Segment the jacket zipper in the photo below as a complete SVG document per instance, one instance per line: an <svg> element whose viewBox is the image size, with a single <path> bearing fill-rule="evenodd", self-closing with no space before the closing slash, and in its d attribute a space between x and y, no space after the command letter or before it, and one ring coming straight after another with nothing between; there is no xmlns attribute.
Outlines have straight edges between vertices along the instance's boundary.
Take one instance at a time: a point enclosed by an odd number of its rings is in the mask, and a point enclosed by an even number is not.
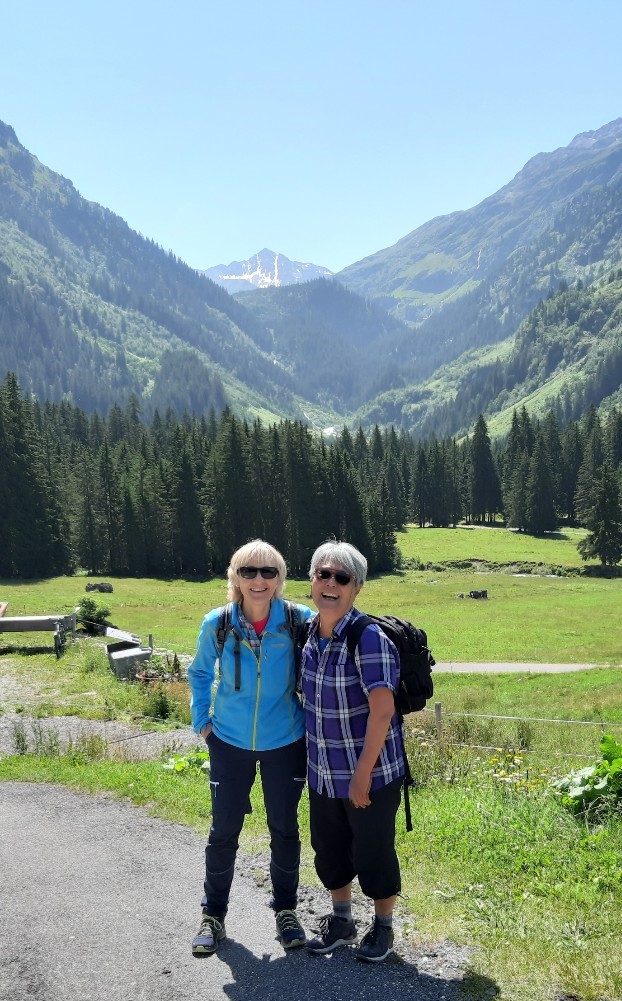
<svg viewBox="0 0 622 1001"><path fill-rule="evenodd" d="M258 716L261 685L261 666L262 646L260 640L259 656L257 657L249 644L251 651L256 658L257 662L257 682L256 695L255 710L253 722L252 741L252 750L256 750L256 735Z"/></svg>

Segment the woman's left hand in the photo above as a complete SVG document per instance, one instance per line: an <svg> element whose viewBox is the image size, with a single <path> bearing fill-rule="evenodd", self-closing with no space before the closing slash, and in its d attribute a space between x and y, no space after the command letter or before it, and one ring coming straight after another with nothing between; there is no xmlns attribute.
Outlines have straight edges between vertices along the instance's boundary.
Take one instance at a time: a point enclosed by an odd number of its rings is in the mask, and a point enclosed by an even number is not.
<svg viewBox="0 0 622 1001"><path fill-rule="evenodd" d="M371 774L367 774L357 767L350 782L349 789L349 799L353 806L357 808L364 808L369 806L371 802L369 795L371 784Z"/></svg>

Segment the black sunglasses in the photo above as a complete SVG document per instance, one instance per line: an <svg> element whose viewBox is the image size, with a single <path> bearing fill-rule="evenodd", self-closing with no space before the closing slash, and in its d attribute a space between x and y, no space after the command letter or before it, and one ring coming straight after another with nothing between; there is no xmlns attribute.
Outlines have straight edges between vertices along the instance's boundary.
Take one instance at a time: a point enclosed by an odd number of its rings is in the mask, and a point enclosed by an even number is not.
<svg viewBox="0 0 622 1001"><path fill-rule="evenodd" d="M278 568L270 566L257 567L249 565L240 567L237 572L241 578L248 580L253 579L259 574L265 579L275 579L279 574Z"/></svg>
<svg viewBox="0 0 622 1001"><path fill-rule="evenodd" d="M315 575L318 580L326 581L334 578L335 582L341 586L345 586L351 582L352 576L346 572L340 571L336 571L326 568L320 568L315 570Z"/></svg>

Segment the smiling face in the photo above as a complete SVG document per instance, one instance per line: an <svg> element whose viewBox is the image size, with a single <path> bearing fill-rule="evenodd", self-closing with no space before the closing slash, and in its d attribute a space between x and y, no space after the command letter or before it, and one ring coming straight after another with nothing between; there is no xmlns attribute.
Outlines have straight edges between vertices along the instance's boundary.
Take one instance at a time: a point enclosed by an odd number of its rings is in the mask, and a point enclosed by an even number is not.
<svg viewBox="0 0 622 1001"><path fill-rule="evenodd" d="M272 579L265 579L258 573L254 578L244 579L238 573L237 586L241 594L241 603L244 614L250 622L259 622L269 615L271 601L275 594L280 582L279 576Z"/></svg>
<svg viewBox="0 0 622 1001"><path fill-rule="evenodd" d="M330 636L334 627L352 607L361 588L348 570L338 563L327 561L317 567L312 579L311 590L313 601L318 610L319 616L320 634L324 639ZM334 577L334 573L347 575L350 579L347 584L340 584ZM327 579L322 579L317 575L325 572L330 572L331 576Z"/></svg>

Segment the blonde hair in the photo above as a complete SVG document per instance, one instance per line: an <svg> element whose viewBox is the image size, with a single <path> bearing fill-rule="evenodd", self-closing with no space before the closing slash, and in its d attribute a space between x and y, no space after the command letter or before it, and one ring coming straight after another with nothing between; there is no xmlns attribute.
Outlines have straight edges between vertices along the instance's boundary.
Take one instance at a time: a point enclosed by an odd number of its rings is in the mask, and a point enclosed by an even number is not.
<svg viewBox="0 0 622 1001"><path fill-rule="evenodd" d="M227 591L227 599L238 604L242 596L238 583L238 577L237 572L239 568L246 565L263 566L275 566L278 570L278 581L274 597L278 598L282 596L285 584L287 570L284 558L273 546L261 539L255 539L236 550L232 556L227 571L228 582Z"/></svg>

